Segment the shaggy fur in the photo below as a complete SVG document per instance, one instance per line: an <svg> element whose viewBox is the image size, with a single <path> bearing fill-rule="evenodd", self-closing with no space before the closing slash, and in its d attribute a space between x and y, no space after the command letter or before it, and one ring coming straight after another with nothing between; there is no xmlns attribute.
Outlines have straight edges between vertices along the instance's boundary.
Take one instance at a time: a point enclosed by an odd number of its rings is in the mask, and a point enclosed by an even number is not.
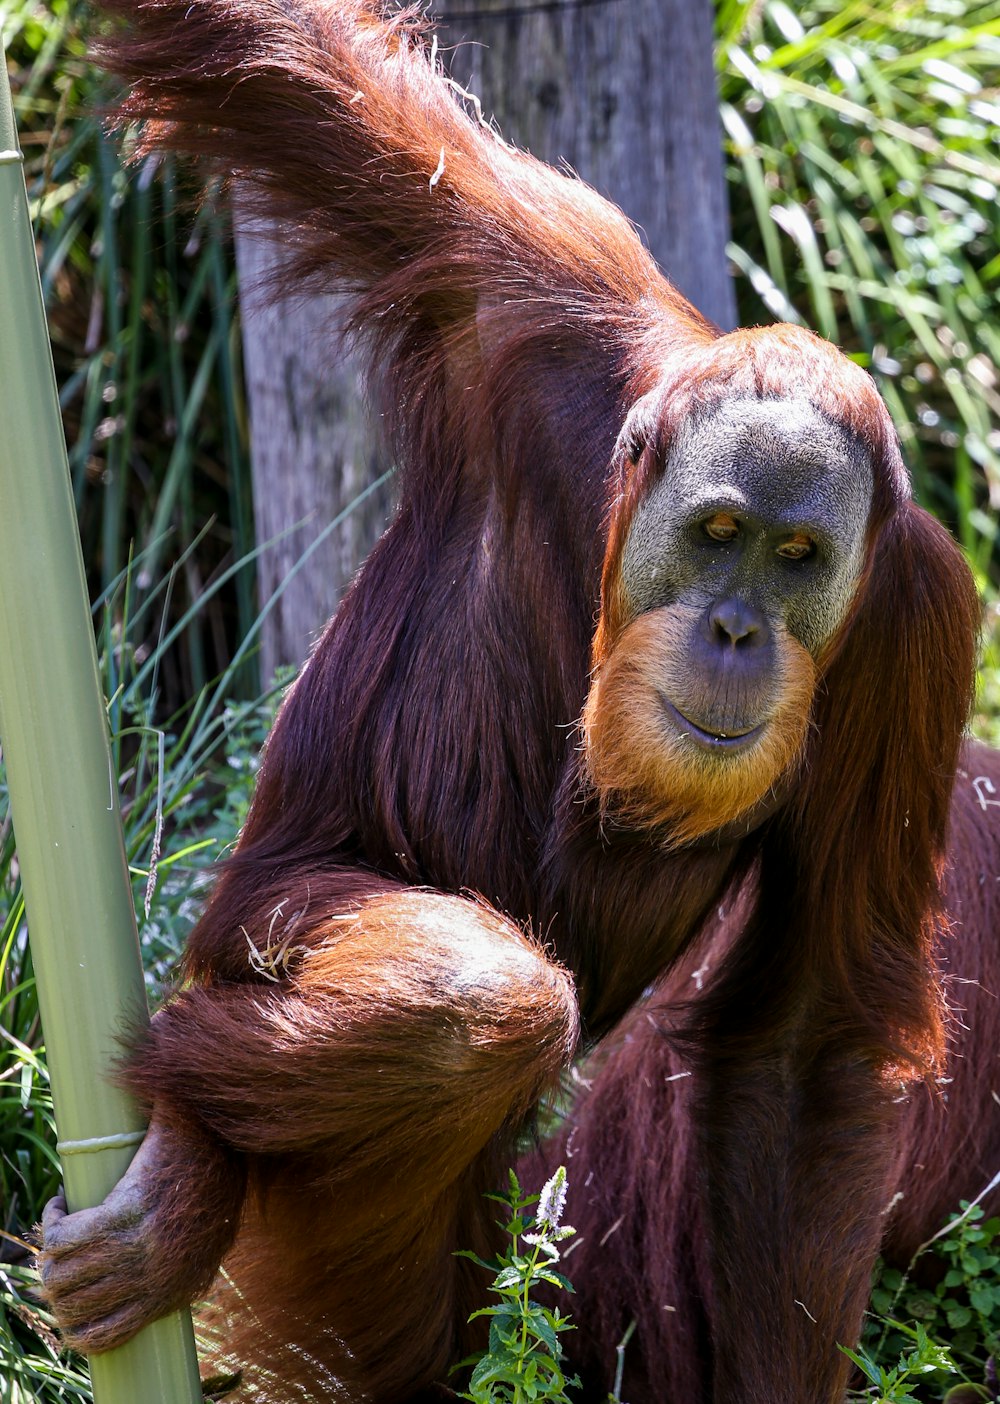
<svg viewBox="0 0 1000 1404"><path fill-rule="evenodd" d="M569 1266L582 1294L577 1349L601 1398L623 1319L641 1321L630 1359L632 1404L713 1399L719 1404L832 1404L842 1393L845 1368L832 1343L854 1339L893 1177L914 1174L921 1137L942 1135L940 1119L900 1137L899 1084L943 1065L941 888L949 804L971 694L978 612L969 574L948 534L912 503L891 422L868 377L827 344L792 326L719 334L666 283L623 216L585 186L514 151L474 118L429 58L412 16L386 16L368 0L108 0L103 58L127 83L122 120L139 122L137 153L167 149L210 158L257 208L287 220L297 289L349 279L402 478L401 507L285 703L269 741L248 825L188 946L182 987L133 1056L126 1080L153 1110L157 1150L139 1230L101 1210L51 1223L42 1260L49 1294L71 1341L97 1348L202 1288L229 1242L228 1283L216 1293L223 1341L269 1398L426 1400L479 1334L464 1321L483 1296L483 1277L453 1249L490 1251L492 1214L480 1197L510 1162L516 1129L575 1048L578 1008L591 1037L611 1028L739 894L708 981L684 1011L680 1035L689 1084L664 1081L676 1055L658 1029L675 987L633 1013L585 1106L569 1167L583 1247ZM631 522L684 418L727 397L806 400L864 452L874 479L863 570L847 620L823 656L798 762L764 808L745 815L746 791L711 818L732 821L694 846L679 847L666 815L649 829L607 809L591 785L578 727L592 663L611 677L622 632L621 561ZM978 1149L913 1211L920 1234L954 1192L978 1189ZM984 1085L975 1076L946 1134L976 1138ZM955 868L963 902L978 861L994 873L992 850ZM987 928L977 914L961 936L974 964ZM171 1148L195 1146L199 1173L183 1176ZM142 1257L118 1261L134 1231Z"/></svg>
<svg viewBox="0 0 1000 1404"><path fill-rule="evenodd" d="M902 1268L958 1207L991 1184L1000 1166L1000 822L982 781L1000 785L1000 756L975 743L964 754L952 805L952 834L946 878L947 916L933 951L947 1032L945 1060L937 1080L913 1082L888 1069L881 1085L831 1028L823 987L801 982L781 1036L755 1051L721 1026L703 1055L692 1054L686 1023L736 954L749 891L720 908L689 955L631 1012L583 1071L588 1085L559 1139L523 1168L533 1182L562 1161L569 1169L567 1221L583 1229L566 1269L577 1289L572 1314L584 1326L575 1352L590 1400L603 1400L614 1377L614 1347L634 1320L621 1397L630 1400L760 1404L842 1400L850 1366L835 1344L851 1342L867 1300L875 1252ZM790 956L779 950L771 970L762 964L750 1000L760 996Z"/></svg>

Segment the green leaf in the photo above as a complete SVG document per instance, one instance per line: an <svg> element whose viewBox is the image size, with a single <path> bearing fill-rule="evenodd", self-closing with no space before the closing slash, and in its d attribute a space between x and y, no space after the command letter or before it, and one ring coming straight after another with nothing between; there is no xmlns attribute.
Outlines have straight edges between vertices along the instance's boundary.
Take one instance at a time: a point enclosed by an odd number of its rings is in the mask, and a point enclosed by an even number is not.
<svg viewBox="0 0 1000 1404"><path fill-rule="evenodd" d="M986 1287L981 1288L977 1287L969 1291L969 1300L974 1310L984 1316L989 1316L995 1304L995 1294L992 1288Z"/></svg>
<svg viewBox="0 0 1000 1404"><path fill-rule="evenodd" d="M842 1345L838 1345L838 1349L852 1361L872 1383L879 1385L883 1374L873 1361L866 1351L859 1347L856 1351Z"/></svg>

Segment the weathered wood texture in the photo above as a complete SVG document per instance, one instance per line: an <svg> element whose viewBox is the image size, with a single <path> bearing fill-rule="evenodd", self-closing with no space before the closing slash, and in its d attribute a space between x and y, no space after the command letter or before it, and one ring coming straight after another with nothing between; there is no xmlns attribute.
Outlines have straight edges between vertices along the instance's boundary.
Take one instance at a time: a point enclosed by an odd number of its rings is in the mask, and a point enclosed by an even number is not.
<svg viewBox="0 0 1000 1404"><path fill-rule="evenodd" d="M437 0L432 12L445 60L454 79L481 97L485 116L495 115L505 136L553 164L565 163L625 210L643 231L652 253L669 277L703 312L727 330L736 324L735 298L725 256L728 215L714 69L712 15L709 0L520 0Z"/></svg>
<svg viewBox="0 0 1000 1404"><path fill-rule="evenodd" d="M268 601L321 533L387 467L369 422L358 360L341 340L343 320L340 299L332 295L271 302L266 282L281 255L281 244L238 226L236 239L245 366L252 441L254 516L258 544L280 538L260 553L257 571L259 600ZM262 627L261 678L266 684L279 664L300 664L352 576L386 525L393 501L390 482L368 497L320 544L287 585Z"/></svg>

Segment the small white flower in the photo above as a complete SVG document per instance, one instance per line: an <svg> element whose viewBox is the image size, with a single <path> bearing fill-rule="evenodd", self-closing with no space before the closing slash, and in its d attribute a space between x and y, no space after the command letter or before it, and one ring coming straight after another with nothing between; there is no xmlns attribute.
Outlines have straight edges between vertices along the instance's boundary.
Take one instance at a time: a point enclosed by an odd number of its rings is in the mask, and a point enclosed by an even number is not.
<svg viewBox="0 0 1000 1404"><path fill-rule="evenodd" d="M555 1262L559 1260L560 1254L548 1234L532 1233L526 1233L522 1236L524 1242L538 1248L550 1261ZM557 1236L562 1236L560 1232Z"/></svg>
<svg viewBox="0 0 1000 1404"><path fill-rule="evenodd" d="M560 1166L542 1188L539 1199L536 1215L536 1227L542 1232L546 1229L553 1230L557 1228L565 1208L567 1193L567 1178L565 1166Z"/></svg>

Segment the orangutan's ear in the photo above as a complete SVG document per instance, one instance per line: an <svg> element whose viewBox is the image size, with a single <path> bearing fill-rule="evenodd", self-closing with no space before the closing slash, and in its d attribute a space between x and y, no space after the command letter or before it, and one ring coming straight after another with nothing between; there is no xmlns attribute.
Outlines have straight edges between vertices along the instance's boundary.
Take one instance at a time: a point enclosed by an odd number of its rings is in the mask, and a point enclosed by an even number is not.
<svg viewBox="0 0 1000 1404"><path fill-rule="evenodd" d="M651 446L655 438L659 420L658 409L659 395L655 390L639 399L628 412L617 440L615 457L624 463L633 466L637 465L647 447Z"/></svg>

